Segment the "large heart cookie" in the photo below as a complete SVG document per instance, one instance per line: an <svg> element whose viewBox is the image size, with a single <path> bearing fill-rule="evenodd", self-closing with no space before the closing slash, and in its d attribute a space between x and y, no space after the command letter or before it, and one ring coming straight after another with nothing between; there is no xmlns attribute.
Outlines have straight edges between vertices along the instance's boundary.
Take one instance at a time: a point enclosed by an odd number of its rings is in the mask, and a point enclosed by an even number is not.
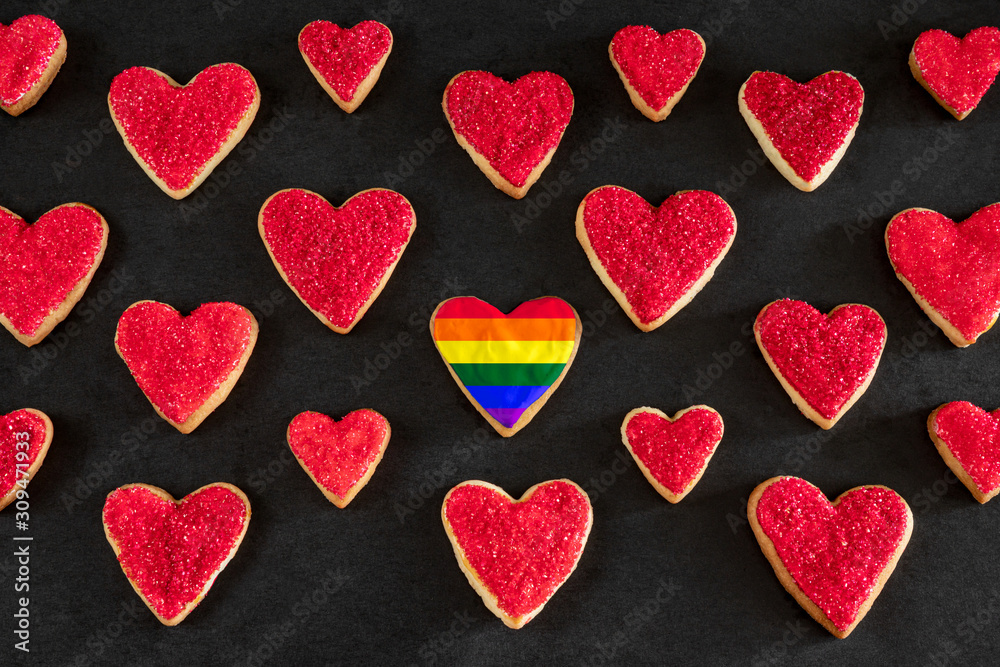
<svg viewBox="0 0 1000 667"><path fill-rule="evenodd" d="M927 209L915 208L903 211L892 218L886 230L885 237L889 259L897 276L931 320L942 329L956 346L964 347L973 343L994 324L1000 311L1000 204L992 204L979 210L962 223L956 223L942 214Z"/></svg>
<svg viewBox="0 0 1000 667"><path fill-rule="evenodd" d="M218 576L235 554L246 532L251 513L249 501L243 492L232 484L214 483L200 488L178 501L162 489L144 484L129 484L112 491L104 502L103 515L105 533L129 582L158 620L169 626L178 625L200 603Z"/></svg>
<svg viewBox="0 0 1000 667"><path fill-rule="evenodd" d="M361 191L337 209L315 192L290 188L274 194L263 204L258 217L258 229L270 255L282 277L304 304L328 327L339 333L347 333L353 328L381 292L402 255L416 226L415 212L406 198L391 190L373 189Z"/></svg>
<svg viewBox="0 0 1000 667"><path fill-rule="evenodd" d="M506 315L491 305L475 297L456 297L440 303L430 318L430 329L436 346L454 379L475 407L502 436L509 437L529 423L559 385L574 360L581 339L582 325L576 312L567 302L555 297L543 297L523 303Z"/></svg>
<svg viewBox="0 0 1000 667"><path fill-rule="evenodd" d="M785 299L767 304L757 316L754 327L755 338L768 365L802 413L825 430L831 428L867 389L877 368L887 337L886 325L877 312L868 306L857 304L842 304L825 315L805 302Z"/></svg>
<svg viewBox="0 0 1000 667"><path fill-rule="evenodd" d="M691 491L701 478L723 435L724 425L720 414L709 406L697 405L678 412L671 418L658 409L647 407L637 408L628 413L621 426L622 441L637 463L641 471L657 492L672 503L677 503Z"/></svg>
<svg viewBox="0 0 1000 667"><path fill-rule="evenodd" d="M166 74L148 67L132 67L113 78L108 100L112 118L129 151L154 182L174 199L182 199L196 189L239 142L249 128L259 108L260 92L256 82L248 70L236 64L226 63L207 67L183 87Z"/></svg>
<svg viewBox="0 0 1000 667"><path fill-rule="evenodd" d="M17 116L36 104L55 78L66 57L67 43L64 33L55 22L43 16L29 15L21 17L7 26L0 24L0 107L13 116Z"/></svg>
<svg viewBox="0 0 1000 667"><path fill-rule="evenodd" d="M0 416L0 510L14 501L19 490L23 490L41 467L53 437L53 426L49 417L40 411L33 409L22 409Z"/></svg>
<svg viewBox="0 0 1000 667"><path fill-rule="evenodd" d="M704 190L683 191L671 196L657 209L634 192L615 186L603 186L589 192L578 208L576 222L577 236L597 274L635 324L644 331L650 331L660 326L691 301L710 279L732 244L736 231L736 218L730 207L717 195Z"/></svg>
<svg viewBox="0 0 1000 667"><path fill-rule="evenodd" d="M487 72L465 71L455 76L446 87L443 98L444 111L458 142L497 188L517 199L522 198L548 165L570 120L574 106L574 97L568 84L561 76L548 72L536 72L523 76L512 84Z"/></svg>
<svg viewBox="0 0 1000 667"><path fill-rule="evenodd" d="M748 125L771 162L794 186L804 191L813 191L828 178L842 158L854 136L863 109L864 91L856 78L843 72L831 71L819 76L804 84L800 84L778 73L757 71L745 82L739 92L739 108Z"/></svg>
<svg viewBox="0 0 1000 667"><path fill-rule="evenodd" d="M933 97L941 105L958 120L964 119L974 109L990 87L1000 69L1000 30L993 27L983 27L970 31L962 40L942 30L930 30L920 34L911 50L909 61L911 71L916 79Z"/></svg>
<svg viewBox="0 0 1000 667"><path fill-rule="evenodd" d="M287 428L287 441L296 458L313 481L330 501L340 508L346 507L370 479L383 455L392 432L386 418L374 410L362 409L351 412L339 421L317 412L307 411L297 415Z"/></svg>
<svg viewBox="0 0 1000 667"><path fill-rule="evenodd" d="M943 404L930 414L927 425L930 436L937 449L949 467L981 504L987 502L1000 492L1000 410L988 412L968 402L961 401Z"/></svg>
<svg viewBox="0 0 1000 667"><path fill-rule="evenodd" d="M104 255L108 234L108 224L96 210L84 204L74 203L60 206L48 212L31 225L9 210L0 206L0 323L22 343L31 346L43 340L69 313L85 292Z"/></svg>
<svg viewBox="0 0 1000 667"><path fill-rule="evenodd" d="M516 501L499 487L480 481L463 482L448 492L442 505L442 520L460 567L489 609L511 628L520 628L533 619L573 572L582 554L593 523L592 507L586 493L572 481L561 479L536 484Z"/></svg>
<svg viewBox="0 0 1000 667"><path fill-rule="evenodd" d="M300 33L298 39L299 50L310 70L323 88L344 111L351 113L361 104L377 81L391 50L393 42L392 34L388 27L376 21L364 21L349 29L344 29L328 21L319 20L307 24Z"/></svg>
<svg viewBox="0 0 1000 667"><path fill-rule="evenodd" d="M748 518L760 546L783 586L812 617L838 638L846 638L867 613L891 574L911 535L913 524L912 512L905 501L892 489L877 485L854 487L830 503L820 490L805 480L793 477L774 477L757 486L748 500Z"/></svg>
<svg viewBox="0 0 1000 667"><path fill-rule="evenodd" d="M706 49L705 42L698 33L687 29L679 29L662 35L648 26L627 26L616 33L609 46L609 53L612 63L622 80L634 106L647 117L654 121L661 121L666 118L685 92L696 74L704 58Z"/></svg>
<svg viewBox="0 0 1000 667"><path fill-rule="evenodd" d="M244 369L257 339L258 325L250 311L239 305L227 302L203 304L185 317L169 305L153 301L141 301L132 305L122 314L116 330L115 347L140 387L158 414L183 433L190 433L219 405L224 401Z"/></svg>

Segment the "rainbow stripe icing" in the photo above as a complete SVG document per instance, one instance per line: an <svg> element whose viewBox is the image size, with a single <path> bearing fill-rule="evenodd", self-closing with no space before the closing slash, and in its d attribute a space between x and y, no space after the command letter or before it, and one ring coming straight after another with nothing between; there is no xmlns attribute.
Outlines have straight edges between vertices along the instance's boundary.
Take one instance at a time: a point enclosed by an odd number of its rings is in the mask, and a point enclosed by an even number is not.
<svg viewBox="0 0 1000 667"><path fill-rule="evenodd" d="M578 322L575 311L567 302L555 297L544 297L523 303L506 316L492 305L474 297L456 297L443 302L436 312L432 326L433 337L440 353L471 397L483 410L504 427L513 427L527 408L544 396L559 379L575 355Z"/></svg>

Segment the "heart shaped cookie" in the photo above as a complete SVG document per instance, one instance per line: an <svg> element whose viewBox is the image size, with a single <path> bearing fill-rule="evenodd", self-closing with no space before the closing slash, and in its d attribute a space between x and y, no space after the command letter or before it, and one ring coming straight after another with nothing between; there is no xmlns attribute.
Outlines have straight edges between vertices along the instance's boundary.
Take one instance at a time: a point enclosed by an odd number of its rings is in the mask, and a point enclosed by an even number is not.
<svg viewBox="0 0 1000 667"><path fill-rule="evenodd" d="M108 100L112 118L129 151L147 174L162 190L175 199L182 199L195 190L240 141L248 130L259 108L260 94L257 84L250 72L237 64L225 63L206 68L183 87L166 74L148 67L132 67L113 78Z"/></svg>
<svg viewBox="0 0 1000 667"><path fill-rule="evenodd" d="M342 420L336 421L324 414L308 411L297 414L286 431L288 444L299 463L328 499L338 507L345 508L368 482L382 458L391 434L390 426L386 418L374 410L360 409L347 414Z"/></svg>
<svg viewBox="0 0 1000 667"><path fill-rule="evenodd" d="M928 419L928 432L934 444L946 463L980 503L986 503L1000 492L1000 410L988 412L968 402L960 401L943 404L932 412Z"/></svg>
<svg viewBox="0 0 1000 667"><path fill-rule="evenodd" d="M838 306L825 315L805 302L783 299L767 304L757 316L754 326L755 338L767 363L795 404L805 416L824 429L830 429L853 405L867 389L876 370L887 338L886 324L874 309L860 304L845 304Z"/></svg>
<svg viewBox="0 0 1000 667"><path fill-rule="evenodd" d="M774 477L757 486L748 500L748 518L760 546L783 586L812 617L838 638L846 638L867 613L888 579L908 542L913 528L913 515L907 503L893 490L879 485L861 486L848 490L831 503L818 488L806 481L795 477Z"/></svg>
<svg viewBox="0 0 1000 667"><path fill-rule="evenodd" d="M415 212L406 198L391 190L373 189L362 191L337 208L316 193L299 189L281 190L266 200L259 213L258 228L269 254L282 277L300 299L326 326L339 333L348 333L362 317L383 289L405 249L416 226Z"/></svg>
<svg viewBox="0 0 1000 667"><path fill-rule="evenodd" d="M916 80L931 94L934 99L958 120L962 120L971 113L993 83L1000 68L1000 30L993 27L983 27L970 31L962 40L942 30L930 30L920 34L914 44L909 57L909 66Z"/></svg>
<svg viewBox="0 0 1000 667"><path fill-rule="evenodd" d="M628 413L621 426L622 440L644 475L660 495L672 503L677 503L691 491L701 478L723 435L723 420L717 411L705 405L696 405L677 412L672 418L656 408L644 407L637 408Z"/></svg>
<svg viewBox="0 0 1000 667"><path fill-rule="evenodd" d="M480 481L463 482L447 492L442 507L442 520L460 567L487 607L509 627L519 629L534 618L574 571L581 556L593 523L592 508L587 494L572 481L561 479L536 484L516 501L499 487Z"/></svg>
<svg viewBox="0 0 1000 667"><path fill-rule="evenodd" d="M30 225L10 210L0 207L0 323L25 345L32 346L44 339L69 313L85 292L104 255L108 234L108 224L96 210L84 204L73 203L60 206L48 212Z"/></svg>
<svg viewBox="0 0 1000 667"><path fill-rule="evenodd" d="M393 42L392 34L388 27L376 21L364 21L349 29L344 29L330 22L319 20L307 24L300 33L298 39L299 50L313 75L338 106L348 113L352 113L364 100L375 84L390 53Z"/></svg>
<svg viewBox="0 0 1000 667"><path fill-rule="evenodd" d="M609 46L610 58L624 85L634 106L644 115L654 121L661 121L666 118L685 92L696 74L704 58L706 49L705 42L698 33L687 29L675 30L662 35L648 26L627 26L616 33Z"/></svg>
<svg viewBox="0 0 1000 667"><path fill-rule="evenodd" d="M942 214L923 208L907 209L894 216L887 227L885 237L889 259L897 276L906 287L929 318L940 327L956 346L965 347L973 343L994 324L1000 311L1000 204L992 204L979 210L962 223L956 223Z"/></svg>
<svg viewBox="0 0 1000 667"><path fill-rule="evenodd" d="M498 189L517 199L522 198L548 165L570 120L574 106L574 97L569 85L561 76L548 72L534 72L521 77L512 84L487 72L479 71L465 71L455 76L446 87L442 103L445 114L460 146L468 152L475 163Z"/></svg>
<svg viewBox="0 0 1000 667"><path fill-rule="evenodd" d="M40 468L48 451L53 435L53 426L49 417L40 411L28 408L14 411L0 417L0 511L15 500L18 491L24 489Z"/></svg>
<svg viewBox="0 0 1000 667"><path fill-rule="evenodd" d="M650 331L660 326L691 301L710 279L732 244L736 231L736 218L730 207L718 195L702 190L677 192L656 209L634 192L615 186L603 186L589 192L578 208L576 222L577 237L599 277L635 324L643 331Z"/></svg>
<svg viewBox="0 0 1000 667"><path fill-rule="evenodd" d="M218 576L236 553L246 532L251 514L249 500L240 489L228 483L214 483L200 488L178 501L162 489L144 484L131 484L120 487L109 494L103 507L103 521L105 533L129 582L158 620L168 626L178 625L200 603Z"/></svg>
<svg viewBox="0 0 1000 667"><path fill-rule="evenodd" d="M757 71L753 73L739 90L739 109L765 153L781 174L800 190L813 191L828 178L842 158L854 136L863 109L864 91L856 78L843 72L831 71L819 76L804 84L800 84L778 73Z"/></svg>
<svg viewBox="0 0 1000 667"><path fill-rule="evenodd" d="M55 78L66 58L67 42L64 33L54 21L40 15L26 15L5 26L0 23L0 107L13 116L17 116L36 104Z"/></svg>
<svg viewBox="0 0 1000 667"><path fill-rule="evenodd" d="M523 303L506 315L491 305L475 297L456 297L440 303L429 320L432 337L453 378L474 406L503 437L510 437L530 422L562 381L574 359L581 340L582 326L576 311L566 302L556 297L542 297Z"/></svg>
<svg viewBox="0 0 1000 667"><path fill-rule="evenodd" d="M190 433L217 407L225 400L243 371L257 340L258 324L250 311L239 305L227 302L202 304L186 317L167 304L147 300L134 303L120 317L115 336L115 346L139 386L158 414L183 433Z"/></svg>

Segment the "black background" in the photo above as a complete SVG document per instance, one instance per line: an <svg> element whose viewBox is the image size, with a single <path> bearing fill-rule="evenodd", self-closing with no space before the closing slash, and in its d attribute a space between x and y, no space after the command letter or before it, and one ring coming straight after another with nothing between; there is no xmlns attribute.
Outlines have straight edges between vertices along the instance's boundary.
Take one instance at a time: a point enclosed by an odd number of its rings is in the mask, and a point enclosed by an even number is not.
<svg viewBox="0 0 1000 667"><path fill-rule="evenodd" d="M124 3L75 0L4 1L0 23L37 12L54 17L69 37L68 61L39 104L19 118L0 117L0 203L31 220L64 202L83 201L103 212L111 228L107 253L83 301L43 344L31 349L0 335L0 412L35 406L53 417L56 438L31 490L31 655L14 651L13 513L0 514L0 659L50 665L91 664L624 664L986 664L1000 643L998 503L980 506L950 474L927 437L924 419L939 403L962 399L995 408L1000 332L960 351L932 326L890 270L883 242L884 225L899 209L924 205L959 220L999 199L997 139L1000 93L995 90L959 125L912 79L906 57L919 32L940 27L957 34L1000 22L996 2L751 2L747 1L603 3L593 0L420 3L413 0L284 3L247 0ZM832 496L858 484L888 484L911 503L916 519L912 541L871 613L848 640L835 640L800 609L778 583L745 522L745 499L757 483L778 473L802 475ZM661 329L643 335L610 299L574 237L574 211L586 191L604 184L622 184L657 204L679 189L705 188L723 195L740 223L734 246L703 293ZM448 488L466 479L487 479L516 496L538 481L561 477L576 480L592 494L596 523L577 571L532 624L510 631L484 607L459 570L440 522L439 505ZM411 199L419 221L413 240L383 294L352 333L344 337L327 330L284 286L256 231L261 202L280 188L308 187L338 204L359 190L390 186ZM498 437L462 395L434 350L425 319L439 300L460 294L476 295L507 311L526 299L552 294L570 301L589 325L572 370L535 421L509 441ZM236 483L251 498L253 517L244 544L202 604L177 628L165 628L137 601L102 533L103 496L125 482L147 482L180 496L215 480ZM106 96L112 77L131 65L153 66L185 82L206 66L229 60L247 66L263 89L260 113L240 147L215 172L239 171L179 203L170 199L144 175L110 127ZM251 307L261 324L258 346L230 398L191 435L181 435L156 416L112 347L117 317L140 298L162 300L186 312L207 301L230 300ZM748 329L763 304L787 295L826 310L845 301L876 307L890 327L886 352L869 391L828 435L800 415L763 362ZM446 82L464 69L484 69L511 79L536 69L566 77L577 99L573 119L549 168L521 202L497 192L454 141L439 104ZM857 75L868 93L857 137L833 177L815 193L798 192L768 164L756 166L757 144L737 110L738 88L754 69L781 71L801 81L835 68ZM290 456L283 434L293 415L310 408L338 417L362 406L380 410L392 422L393 438L373 479L346 510L329 503ZM670 413L700 401L721 411L727 433L699 486L676 507L658 496L627 457L618 431L629 409L650 404ZM668 120L653 124L634 110L606 54L613 32L633 23L697 29L709 42L706 61ZM345 115L316 83L296 50L297 31L319 17L347 26L374 17L390 25L396 42L381 79L357 113ZM555 195L543 194L565 169L572 179ZM608 122L621 128L608 142L597 141Z"/></svg>

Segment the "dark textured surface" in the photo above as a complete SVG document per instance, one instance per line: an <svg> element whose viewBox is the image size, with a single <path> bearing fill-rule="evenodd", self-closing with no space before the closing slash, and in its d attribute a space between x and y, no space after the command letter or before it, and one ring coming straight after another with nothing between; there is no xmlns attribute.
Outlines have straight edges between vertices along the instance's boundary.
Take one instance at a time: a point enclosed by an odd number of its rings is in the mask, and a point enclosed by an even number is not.
<svg viewBox="0 0 1000 667"><path fill-rule="evenodd" d="M958 124L912 79L905 59L918 33L936 26L958 34L1000 21L995 2L628 2L420 3L408 0L333 3L208 0L162 3L6 0L0 22L43 10L68 33L68 61L40 104L19 118L0 117L0 203L32 220L59 203L82 200L104 213L111 227L107 254L83 301L44 344L30 350L0 335L0 411L35 406L53 417L56 439L31 491L31 655L14 656L13 508L0 514L0 659L45 664L605 664L867 664L989 664L999 645L998 501L981 507L949 473L926 435L925 416L942 402L961 399L996 408L999 332L962 351L931 325L890 270L881 236L891 214L920 205L960 219L997 200L999 92L993 89L968 119ZM832 496L860 483L888 484L911 503L916 519L912 542L872 612L848 640L834 641L779 585L745 522L745 499L756 484L777 473L802 475ZM658 202L680 189L714 189L732 205L740 224L734 246L703 293L662 329L643 335L611 300L573 236L574 211L586 191L611 182ZM487 611L459 570L440 524L440 501L454 483L479 477L518 495L534 483L565 475L591 491L596 524L578 569L538 618L521 631L509 630ZM260 203L281 187L308 187L338 204L358 190L389 186L409 197L417 212L418 230L384 293L350 336L332 334L294 298L271 263L255 228ZM426 331L427 316L441 297L474 294L506 310L529 298L552 293L572 302L587 325L579 355L561 387L528 428L506 442L493 433L451 380ZM179 496L214 480L237 483L250 497L254 515L244 545L199 608L178 628L164 628L137 602L104 537L99 517L104 495L124 482L149 482ZM249 67L262 88L262 107L245 140L208 183L179 205L140 171L111 127L105 98L112 77L131 65L153 66L184 82L206 66L227 60ZM187 311L208 300L232 300L252 308L262 324L258 346L229 400L187 437L156 417L112 347L117 315L138 299L159 299ZM871 304L889 323L887 350L869 392L828 435L799 415L757 352L748 327L762 305L780 296L800 297L825 310L845 301ZM440 108L441 93L453 74L472 67L512 78L536 69L563 74L576 93L576 111L552 164L523 201L498 193L454 141ZM798 192L768 164L757 167L758 146L736 109L738 87L754 69L773 69L803 80L833 68L857 75L868 93L858 135L835 175L814 194ZM345 511L330 505L293 459L283 438L288 421L305 408L340 416L360 406L381 410L394 427L389 449L371 482ZM679 506L668 505L645 481L620 443L619 425L630 408L650 404L671 413L698 401L720 410L727 433L702 482ZM710 40L706 62L669 120L654 125L633 108L606 55L614 31L631 23L694 28ZM348 25L378 17L393 29L396 45L378 84L356 114L344 115L314 80L296 51L296 32L318 17Z"/></svg>

